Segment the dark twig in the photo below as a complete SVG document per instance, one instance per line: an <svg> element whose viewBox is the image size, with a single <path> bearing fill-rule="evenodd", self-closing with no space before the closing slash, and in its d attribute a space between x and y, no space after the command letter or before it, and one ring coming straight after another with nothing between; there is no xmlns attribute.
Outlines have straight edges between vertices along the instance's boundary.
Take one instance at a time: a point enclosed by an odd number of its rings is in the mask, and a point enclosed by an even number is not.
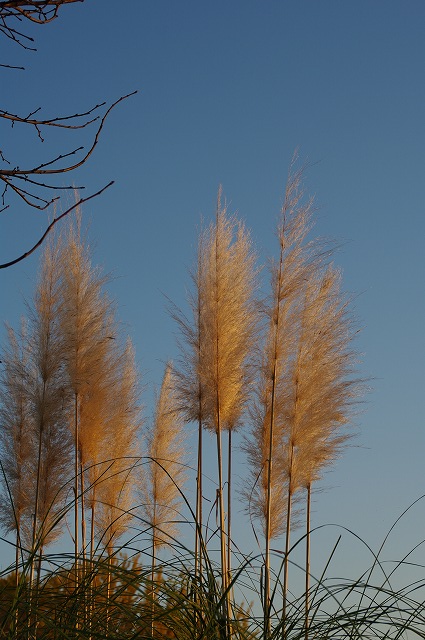
<svg viewBox="0 0 425 640"><path fill-rule="evenodd" d="M43 242L49 233L56 224L58 222L79 206L85 203L93 198L98 196L101 194L115 182L111 181L104 187L95 193L85 198L81 198L64 212L52 221L36 244L29 250L17 258L11 261L6 263L0 264L0 269L6 268L14 265L23 260L32 254Z"/></svg>
<svg viewBox="0 0 425 640"><path fill-rule="evenodd" d="M107 117L116 105L138 92L134 91L118 99L108 106L106 102L101 102L86 110L68 115L49 117L42 117L40 106L29 110L26 115L0 108L0 119L10 124L12 129L15 125L28 125L34 128L36 136L44 143L46 128L74 130L84 129L95 123L91 139L88 144L76 146L70 150L58 153L49 159L29 166L10 157L8 149L0 148L0 180L3 184L0 194L0 213L9 208L8 195L16 195L27 205L38 211L45 211L52 204L60 199L60 193L76 187L60 185L53 177L72 171L80 167L89 159L97 145ZM0 0L0 34L10 39L24 49L35 50L32 44L34 39L25 33L25 23L46 24L57 18L61 5L77 3L85 0ZM81 200L58 217L54 219L38 242L29 250L14 260L0 265L1 269L19 262L31 254L42 242L52 227L63 217L78 205L101 193L107 186L98 192ZM2 63L0 67L5 68L22 70L22 67Z"/></svg>

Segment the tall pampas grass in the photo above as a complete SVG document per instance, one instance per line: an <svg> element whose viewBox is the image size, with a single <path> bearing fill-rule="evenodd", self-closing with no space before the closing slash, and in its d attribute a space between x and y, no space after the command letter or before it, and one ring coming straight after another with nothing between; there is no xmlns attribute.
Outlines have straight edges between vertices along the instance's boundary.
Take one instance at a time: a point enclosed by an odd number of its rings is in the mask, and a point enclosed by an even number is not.
<svg viewBox="0 0 425 640"><path fill-rule="evenodd" d="M57 515L64 505L66 498L65 486L70 477L70 467L72 443L69 430L70 409L68 393L64 383L63 344L59 325L60 285L61 270L60 265L61 240L51 238L43 253L41 267L33 303L29 310L29 381L31 412L31 429L34 442L34 456L32 460L33 496L34 510L32 536L32 547L39 546L40 562L43 547L61 535L62 529L61 523L56 521Z"/></svg>
<svg viewBox="0 0 425 640"><path fill-rule="evenodd" d="M201 367L201 377L203 381L205 407L203 416L205 427L216 435L218 470L218 494L220 543L223 590L226 591L229 583L229 554L226 550L231 540L226 540L225 513L223 490L224 485L222 463L222 434L226 429L230 433L239 426L247 404L250 390L250 372L249 367L256 327L256 317L252 299L255 279L254 256L249 235L242 223L227 214L227 208L221 204L221 190L219 190L215 223L210 226L203 241L205 262L203 274L204 304L202 322L204 334Z"/></svg>
<svg viewBox="0 0 425 640"><path fill-rule="evenodd" d="M356 374L357 355L351 344L357 332L350 308L350 298L341 293L341 273L331 264L325 269L316 272L306 284L302 308L296 376L296 402L293 409L293 430L290 436L294 470L288 468L287 472L293 480L296 488L305 489L307 493L306 522L306 585L305 594L306 628L305 637L308 639L310 575L310 521L312 484L319 480L324 470L334 462L350 438L348 427L360 395L364 392L364 383ZM297 466L300 471L297 478L294 472Z"/></svg>
<svg viewBox="0 0 425 640"><path fill-rule="evenodd" d="M81 506L83 560L84 564L86 542L85 509L84 499L85 495L83 465L87 457L81 434L81 406L86 396L92 393L105 361L109 340L115 338L115 333L111 335L110 314L111 304L103 289L106 279L101 273L99 269L92 266L89 247L81 239L81 221L78 215L76 224L70 225L61 256L61 287L60 326L62 334L66 376L66 384L73 398L73 423L71 427L74 440L74 487L75 497L74 520L74 545L76 580L78 584L78 559L80 550L79 537L79 510Z"/></svg>
<svg viewBox="0 0 425 640"><path fill-rule="evenodd" d="M0 480L1 493L0 498L0 526L6 534L14 532L16 537L15 552L15 572L16 586L18 582L19 559L23 548L31 548L32 513L31 504L31 477L30 470L33 460L34 449L30 426L31 425L27 365L28 358L27 329L26 324L23 320L21 329L18 335L11 327L7 327L8 343L2 350L1 359L3 365L0 376L0 457L1 461Z"/></svg>
<svg viewBox="0 0 425 640"><path fill-rule="evenodd" d="M98 359L94 373L80 399L79 415L80 463L82 485L81 490L84 495L84 506L90 510L91 529L90 534L90 560L93 561L98 484L100 479L109 474L107 470L115 453L115 447L113 443L113 430L111 426L125 398L120 398L120 390L126 379L123 369L123 358L122 347L118 338L118 327L112 308L107 310L104 319L104 326L98 338L102 343L102 347L98 353ZM118 428L118 419L115 426Z"/></svg>
<svg viewBox="0 0 425 640"><path fill-rule="evenodd" d="M202 445L202 427L216 435L218 466L218 500L222 579L224 591L229 580L230 560L231 473L231 435L241 424L251 389L251 359L257 328L256 308L253 301L253 294L256 284L255 256L249 234L243 224L234 217L228 215L226 206L221 205L221 188L218 197L215 222L200 233L197 266L192 277L194 288L190 301L193 318L192 323L174 308L172 313L179 325L183 338L181 346L181 365L177 372L178 381L177 388L180 405L188 421L198 421L198 463L197 504L202 505L201 473ZM225 527L224 486L222 462L222 434L225 430L229 433L228 463L228 495L227 532ZM200 526L201 505L196 510L198 530ZM195 563L199 552L198 544L195 555Z"/></svg>
<svg viewBox="0 0 425 640"><path fill-rule="evenodd" d="M43 549L62 534L62 522L58 515L65 505L66 497L66 484L70 476L69 466L71 450L71 441L68 427L69 405L63 379L62 342L58 324L58 312L60 301L60 245L51 238L43 253L37 285L32 304L28 304L29 317L27 333L25 339L25 363L21 360L20 371L16 370L17 366L15 344L15 374L9 369L5 383L9 386L18 384L21 396L20 408L15 404L16 417L22 425L22 412L24 405L26 414L25 440L31 440L27 445L32 453L23 463L22 471L26 474L26 494L31 513L30 534L26 545L30 552L30 609L37 594L40 575ZM34 575L37 556L37 586L34 585ZM18 499L15 504L20 505L22 500ZM22 394L25 388L25 400Z"/></svg>
<svg viewBox="0 0 425 640"><path fill-rule="evenodd" d="M307 503L305 633L308 639L308 632L311 487L326 467L333 462L346 443L349 435L345 427L350 421L353 406L361 390L361 382L354 374L357 357L351 346L355 331L349 308L349 299L341 294L341 274L328 262L334 247L327 241L307 239L312 226L312 200L305 200L302 187L303 169L294 172L292 167L288 180L278 233L280 248L279 260L272 266L272 295L264 306L268 327L260 373L259 392L252 410L252 433L244 444L250 467L250 475L244 490L250 516L260 521L265 537L265 613L264 622L266 636L270 629L271 602L270 593L270 540L284 533L282 632L286 634L288 577L290 542L294 500L299 500L302 489L307 490Z"/></svg>
<svg viewBox="0 0 425 640"><path fill-rule="evenodd" d="M283 479L285 466L280 450L287 417L289 395L288 380L292 375L296 354L300 323L300 301L305 283L330 253L328 247L319 241L308 241L307 237L312 225L313 201L305 198L302 186L303 168L296 170L294 157L287 182L278 230L279 259L271 265L271 294L262 306L267 331L261 360L257 399L252 410L252 433L243 446L247 453L250 467L250 475L245 485L244 494L247 501L247 511L253 518L259 520L265 536L264 622L267 635L270 622L270 540L286 530L289 537L292 489L288 482L289 478ZM285 495L284 486L289 488Z"/></svg>
<svg viewBox="0 0 425 640"><path fill-rule="evenodd" d="M215 433L222 430L234 430L239 426L248 402L250 387L250 372L249 367L255 335L256 323L255 307L253 303L253 293L255 286L255 256L252 246L250 236L243 223L227 213L227 207L221 204L221 188L218 197L215 222L208 228L202 241L204 256L203 278L201 283L204 297L202 320L204 334L201 369L205 398L205 412L204 419L206 428Z"/></svg>
<svg viewBox="0 0 425 640"><path fill-rule="evenodd" d="M109 557L113 552L113 545L127 530L132 519L132 509L134 502L134 488L137 482L135 462L140 456L139 435L141 427L139 382L135 364L134 349L129 339L124 350L119 350L115 359L116 365L112 373L115 381L106 403L108 414L102 434L98 440L97 452L92 452L91 465L89 469L95 471L95 477L91 476L93 489L96 489L93 500L97 515L93 516L97 538L106 549Z"/></svg>
<svg viewBox="0 0 425 640"><path fill-rule="evenodd" d="M181 414L187 423L194 422L197 426L198 433L197 456L196 493L195 518L195 547L194 551L195 565L195 582L202 581L203 567L202 563L203 529L203 433L205 394L202 374L203 346L204 328L203 323L205 303L205 294L203 286L204 274L204 251L205 233L201 231L198 241L197 261L196 268L190 273L193 287L189 292L188 299L192 317L188 319L176 305L170 303L170 314L177 324L181 335L178 344L181 355L178 366L174 371L174 384L176 401Z"/></svg>
<svg viewBox="0 0 425 640"><path fill-rule="evenodd" d="M149 463L143 466L140 476L139 489L141 501L141 513L143 518L150 525L152 530L153 566L155 566L155 555L158 548L165 545L173 539L178 533L178 523L182 502L181 490L186 479L184 462L186 454L184 443L183 419L178 407L175 386L175 378L171 363L167 363L159 395L156 404L156 409L153 423L151 427L147 429L145 436L145 451L149 458Z"/></svg>
<svg viewBox="0 0 425 640"><path fill-rule="evenodd" d="M349 299L341 294L341 273L331 265L319 267L309 275L300 291L299 310L299 323L295 356L285 384L287 409L277 453L282 471L282 476L287 485L287 513L283 589L283 617L285 621L288 583L288 559L290 547L290 521L293 496L304 488L307 490L306 539L306 639L308 634L311 490L312 483L320 478L322 471L334 461L348 440L349 434L346 428L352 416L353 406L363 389L362 381L355 376L357 357L351 345L355 330L349 306Z"/></svg>
<svg viewBox="0 0 425 640"><path fill-rule="evenodd" d="M157 403L153 425L146 433L146 451L149 457L148 464L142 467L139 482L139 489L141 500L140 510L142 518L151 526L152 544L151 573L151 591L150 595L152 611L151 622L151 634L154 638L155 582L156 561L158 548L168 544L172 547L178 532L178 522L181 518L180 513L183 500L181 491L186 478L184 462L185 456L183 423L183 417L178 409L175 385L175 379L171 363L167 363Z"/></svg>
<svg viewBox="0 0 425 640"><path fill-rule="evenodd" d="M84 502L90 513L90 534L89 553L90 563L93 562L95 550L95 526L98 482L105 475L111 462L105 462L112 454L110 447L104 446L107 442L109 415L110 408L115 398L113 387L115 378L112 374L114 362L105 357L103 365L100 369L99 374L90 386L89 392L84 395L84 401L80 405L80 425L79 434L81 442L81 450L85 457L81 461L83 469L84 483L86 487Z"/></svg>
<svg viewBox="0 0 425 640"><path fill-rule="evenodd" d="M138 437L141 424L139 400L139 383L135 365L134 350L129 339L124 350L110 341L111 360L115 365L110 372L114 382L105 403L108 414L101 433L89 451L91 455L91 463L88 469L88 475L91 480L90 494L92 526L91 547L90 558L93 567L93 540L95 533L100 545L106 550L107 560L106 593L107 603L106 617L107 629L109 624L109 604L111 589L111 568L115 553L114 548L117 542L127 531L134 516L134 506L136 477L135 462L140 454ZM93 416L98 422L101 414Z"/></svg>
<svg viewBox="0 0 425 640"><path fill-rule="evenodd" d="M278 234L280 248L279 261L272 265L272 293L264 308L268 326L264 354L261 365L261 376L258 401L254 409L254 421L251 439L247 441L245 446L249 458L251 474L246 489L246 495L248 499L248 512L255 517L260 518L265 537L265 609L270 606L270 539L282 531L284 507L280 482L280 472L275 463L275 449L282 424L282 414L285 406L280 393L280 382L291 358L293 347L296 322L295 302L298 289L305 276L306 259L303 243L308 232L311 216L311 205L299 208L301 174L290 175L287 186Z"/></svg>

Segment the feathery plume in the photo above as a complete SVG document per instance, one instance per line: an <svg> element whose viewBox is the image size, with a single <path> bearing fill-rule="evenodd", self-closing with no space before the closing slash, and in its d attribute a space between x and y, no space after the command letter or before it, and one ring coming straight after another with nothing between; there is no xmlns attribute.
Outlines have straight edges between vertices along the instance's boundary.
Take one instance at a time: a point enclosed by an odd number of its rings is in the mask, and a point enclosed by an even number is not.
<svg viewBox="0 0 425 640"><path fill-rule="evenodd" d="M182 338L178 342L181 354L179 365L174 371L176 401L180 411L187 423L196 422L198 430L196 491L195 522L195 580L202 580L203 567L202 560L203 532L203 431L204 399L203 380L201 374L201 368L203 348L203 332L204 298L203 282L205 233L201 231L198 241L197 263L196 270L190 271L193 287L189 294L188 299L192 315L192 320L188 319L175 304L170 304L170 314L179 326Z"/></svg>
<svg viewBox="0 0 425 640"><path fill-rule="evenodd" d="M19 560L19 553L22 545L29 548L31 544L31 515L30 478L29 470L34 453L33 442L31 437L27 363L27 329L23 320L20 334L16 333L11 327L7 327L8 343L2 350L1 358L3 365L0 376L0 453L2 468L0 474L1 497L0 508L0 524L5 533L16 532L16 572Z"/></svg>
<svg viewBox="0 0 425 640"><path fill-rule="evenodd" d="M270 298L264 305L264 312L268 327L260 373L259 395L253 413L254 420L251 436L244 444L250 464L250 476L243 492L248 499L247 511L254 517L260 518L265 536L265 628L269 626L270 586L270 539L286 528L289 537L288 519L290 519L291 499L288 494L285 501L282 489L282 455L278 452L287 417L288 399L287 382L292 373L295 359L300 322L299 310L300 296L305 283L329 253L328 248L317 241L308 242L307 237L312 225L313 200L305 200L302 185L303 168L294 171L295 157L291 165L278 230L278 238L280 247L279 260L271 265L272 291Z"/></svg>
<svg viewBox="0 0 425 640"><path fill-rule="evenodd" d="M178 534L178 519L182 501L181 490L186 478L185 468L183 462L185 453L184 446L183 417L178 407L174 374L171 363L167 363L157 403L153 425L147 432L146 442L149 461L142 467L139 482L139 491L141 498L140 510L143 518L150 524L152 532L151 593L151 636L154 637L155 586L156 550Z"/></svg>
<svg viewBox="0 0 425 640"><path fill-rule="evenodd" d="M256 283L255 257L249 234L242 223L233 216L228 216L226 206L221 205L221 188L219 189L215 222L201 232L199 237L197 267L192 276L194 290L189 300L193 317L192 323L174 308L171 313L179 325L183 339L180 345L182 355L177 374L177 393L180 407L188 421L198 421L198 435L197 523L201 522L202 488L201 482L202 468L202 426L217 435L218 460L221 554L223 583L225 588L227 571L226 564L230 566L230 544L226 560L221 442L221 431L229 431L229 441L228 539L230 543L231 461L231 432L240 426L248 401L251 385L251 364L253 345L257 330L257 313L252 299ZM198 564L198 555L201 543L197 541L195 552L195 564Z"/></svg>
<svg viewBox="0 0 425 640"><path fill-rule="evenodd" d="M205 427L215 433L219 430L233 430L238 428L247 405L250 389L250 362L256 330L256 315L253 300L256 273L254 268L255 258L249 234L244 225L233 216L228 216L226 206L221 206L221 189L218 195L217 211L215 223L210 225L202 241L205 263L203 269L201 285L203 289L203 312L201 318L203 329L203 344L201 356L201 378L203 383L205 403L204 412Z"/></svg>
<svg viewBox="0 0 425 640"><path fill-rule="evenodd" d="M95 387L99 372L105 361L109 340L116 337L111 331L110 314L111 304L103 289L106 279L91 263L89 247L84 244L81 238L81 219L78 215L76 225L70 225L64 248L61 254L61 303L59 311L60 325L63 338L63 348L67 385L73 398L74 412L72 430L74 441L74 487L75 497L74 520L74 543L76 582L78 582L79 532L79 505L81 505L82 523L83 565L85 554L85 510L84 499L85 495L83 466L87 459L82 440L81 407L84 402L86 395L90 395Z"/></svg>
<svg viewBox="0 0 425 640"><path fill-rule="evenodd" d="M238 428L247 405L250 391L250 363L256 331L256 316L253 301L253 292L255 285L254 255L249 235L243 224L234 217L227 216L227 207L221 205L221 188L218 197L215 223L210 225L203 240L204 260L202 285L203 289L203 311L201 320L203 337L200 368L204 399L203 418L205 427L216 434L218 470L218 496L220 523L220 542L223 589L227 589L230 554L229 547L226 555L226 539L223 490L222 453L222 432L226 430L230 432ZM229 452L229 466L232 459Z"/></svg>
<svg viewBox="0 0 425 640"><path fill-rule="evenodd" d="M123 352L118 352L114 358L116 365L111 372L115 381L106 403L108 414L101 436L95 449L89 449L91 464L88 470L92 489L97 491L92 497L93 505L98 505L94 520L98 537L111 555L112 545L125 533L132 519L133 489L136 480L135 460L140 456L138 435L141 427L139 398L140 393L133 346L129 338Z"/></svg>
<svg viewBox="0 0 425 640"><path fill-rule="evenodd" d="M153 544L156 548L167 543L167 539L175 537L178 531L177 519L181 505L181 496L180 491L186 478L185 470L183 463L185 454L184 443L183 420L180 412L177 407L174 372L169 362L166 367L160 392L157 402L153 427L147 432L147 451L150 461L143 468L140 484L141 506L143 516L152 527Z"/></svg>
<svg viewBox="0 0 425 640"><path fill-rule="evenodd" d="M293 491L303 488L307 489L306 539L305 639L308 640L309 610L310 535L311 484L318 480L325 467L329 466L339 454L350 436L346 428L353 413L353 408L362 390L362 382L355 374L356 355L351 346L355 332L353 320L349 309L349 298L341 294L341 273L330 264L326 269L319 270L311 276L304 289L301 313L301 324L293 390L292 408L288 412L288 429L281 451L291 452L291 460L286 454L286 468L284 472L288 477Z"/></svg>
<svg viewBox="0 0 425 640"><path fill-rule="evenodd" d="M35 454L32 461L32 475L34 482L34 513L32 542L33 548L38 538L41 553L43 546L55 540L62 533L62 523L55 522L59 511L63 507L66 496L65 486L70 477L71 448L72 444L68 426L70 415L69 395L64 385L63 346L58 320L60 300L60 263L61 241L52 237L44 250L33 306L30 310L29 332L29 380L31 411L31 425Z"/></svg>

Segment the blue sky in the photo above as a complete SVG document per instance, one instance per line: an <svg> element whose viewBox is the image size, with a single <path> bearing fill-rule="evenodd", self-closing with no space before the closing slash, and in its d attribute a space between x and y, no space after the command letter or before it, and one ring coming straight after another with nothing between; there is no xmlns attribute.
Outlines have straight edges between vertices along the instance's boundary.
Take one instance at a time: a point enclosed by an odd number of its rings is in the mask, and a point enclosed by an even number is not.
<svg viewBox="0 0 425 640"><path fill-rule="evenodd" d="M355 305L361 331L357 346L362 355L361 374L374 378L362 414L356 422L357 438L325 480L326 491L315 496L314 525L336 522L354 530L375 548L400 512L425 491L422 460L425 448L424 411L424 222L425 4L420 0L405 3L388 0L341 2L328 0L177 2L127 0L119 11L116 0L89 0L64 8L55 24L33 30L39 52L26 52L5 45L1 61L27 65L26 73L2 69L2 108L25 113L41 105L46 114L73 113L138 89L139 93L110 114L97 149L88 163L71 178L93 192L114 178L115 185L83 209L97 261L115 277L108 290L118 303L120 317L134 341L146 391L146 415L151 413L152 388L160 383L165 360L176 357L175 328L167 315L164 294L183 306L189 281L187 271L194 259L201 215L207 220L213 215L218 187L221 183L231 211L237 211L252 232L262 264L277 252L275 230L292 153L298 147L301 159L313 164L306 174L305 189L317 198L316 233L341 241L335 262L343 268L345 289L357 294ZM45 227L46 217L11 200L12 206L0 218L0 258L5 262L30 246ZM31 297L39 254L0 274L0 318L16 326L24 309L23 297ZM43 145L32 135L3 128L3 149L12 149L17 158L47 157L58 141L49 133ZM423 537L423 504L403 521L388 556L400 556ZM71 137L66 135L61 148L74 146Z"/></svg>

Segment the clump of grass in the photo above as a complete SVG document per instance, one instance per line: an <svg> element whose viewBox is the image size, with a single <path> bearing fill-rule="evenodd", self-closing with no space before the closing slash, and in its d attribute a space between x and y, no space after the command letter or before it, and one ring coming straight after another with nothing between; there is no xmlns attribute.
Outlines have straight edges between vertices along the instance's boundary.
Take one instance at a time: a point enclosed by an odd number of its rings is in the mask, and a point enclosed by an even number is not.
<svg viewBox="0 0 425 640"><path fill-rule="evenodd" d="M108 551L99 546L86 564L77 581L74 554L43 554L43 571L40 577L36 600L31 600L30 578L32 554L25 554L16 571L14 564L0 574L0 638L107 638L124 640L132 638L152 638L152 616L154 616L154 637L205 640L304 639L306 634L305 595L302 581L293 583L288 591L284 616L282 606L284 554L274 554L271 562L272 584L269 603L265 602L261 580L262 556L245 556L241 553L234 553L234 567L228 593L223 593L221 581L221 564L208 549L214 547L214 538L202 546L203 579L195 572L195 554L177 538L168 535L167 552L158 562L152 574L152 524L139 518L132 530L132 538ZM388 536L376 554L357 536L347 530L335 533L335 526L327 527L327 538L336 540L319 576L312 576L308 600L308 637L317 639L362 640L366 638L388 640L425 638L425 582L423 578L402 585L396 575L407 567L414 567L422 577L425 567L414 561L413 551L388 566L383 556ZM355 578L332 577L331 569L337 555L342 553L342 538L353 537L370 554L370 563ZM303 576L305 569L297 563L297 551L306 541L302 535L289 550L288 563ZM152 459L132 460L132 469L151 464ZM270 612L268 626L264 627L264 609ZM89 617L83 615L87 601L91 603ZM196 523L187 519L183 526L195 527ZM232 602L229 609L223 606L226 597ZM323 533L322 527L313 531L311 535ZM219 548L219 532L215 532L216 542ZM72 512L72 500L67 508Z"/></svg>

